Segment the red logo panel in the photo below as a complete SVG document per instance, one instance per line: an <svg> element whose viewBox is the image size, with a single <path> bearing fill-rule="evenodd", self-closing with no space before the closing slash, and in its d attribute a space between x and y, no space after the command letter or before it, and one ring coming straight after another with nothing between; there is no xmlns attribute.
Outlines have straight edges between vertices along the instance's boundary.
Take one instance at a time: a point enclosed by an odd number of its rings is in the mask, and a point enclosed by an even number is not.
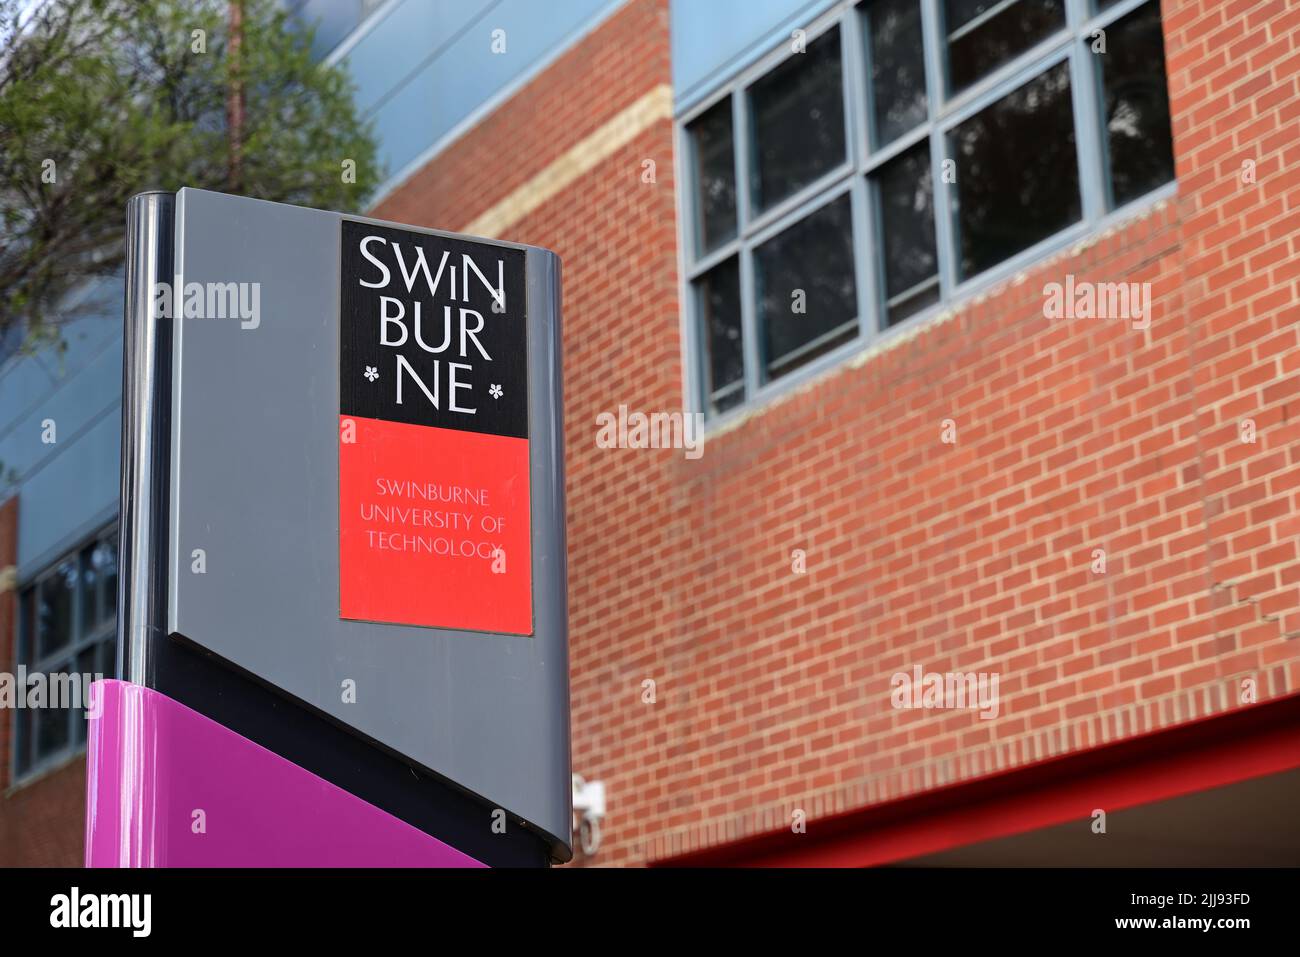
<svg viewBox="0 0 1300 957"><path fill-rule="evenodd" d="M520 635L532 635L531 530L528 439L479 433L345 415L340 417L339 473L340 477L340 614L342 618Z"/></svg>

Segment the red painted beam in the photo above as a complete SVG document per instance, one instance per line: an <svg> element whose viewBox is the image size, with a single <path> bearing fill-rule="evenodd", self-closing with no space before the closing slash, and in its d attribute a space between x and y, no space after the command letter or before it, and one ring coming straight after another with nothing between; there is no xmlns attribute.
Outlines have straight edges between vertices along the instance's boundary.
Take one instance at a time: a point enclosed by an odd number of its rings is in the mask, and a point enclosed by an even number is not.
<svg viewBox="0 0 1300 957"><path fill-rule="evenodd" d="M734 866L857 867L878 865L1090 817L1094 809L1103 808L1107 813L1300 767L1300 694L1074 753L809 823L806 835L783 831L652 863L656 866Z"/></svg>

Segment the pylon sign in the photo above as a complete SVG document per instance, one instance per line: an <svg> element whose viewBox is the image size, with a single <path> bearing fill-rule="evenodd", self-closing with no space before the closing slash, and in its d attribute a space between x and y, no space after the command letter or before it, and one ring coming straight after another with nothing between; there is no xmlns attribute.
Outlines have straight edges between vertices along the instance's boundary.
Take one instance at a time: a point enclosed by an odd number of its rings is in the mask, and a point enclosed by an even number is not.
<svg viewBox="0 0 1300 957"><path fill-rule="evenodd" d="M555 860L570 857L571 808L558 257L544 249L191 189L153 199L133 229L133 265L128 277L123 543L130 580L123 584L124 675L230 726L246 714L202 687L211 660L303 706L289 732L303 738L319 719L442 781L482 806L484 834L500 816L542 838ZM151 272L162 273L153 305L157 328L139 318L140 289ZM283 746L327 765L333 752L295 738ZM396 793L391 803L419 817L419 805ZM354 775L355 762L338 760L340 776ZM176 658L172 646L200 654Z"/></svg>

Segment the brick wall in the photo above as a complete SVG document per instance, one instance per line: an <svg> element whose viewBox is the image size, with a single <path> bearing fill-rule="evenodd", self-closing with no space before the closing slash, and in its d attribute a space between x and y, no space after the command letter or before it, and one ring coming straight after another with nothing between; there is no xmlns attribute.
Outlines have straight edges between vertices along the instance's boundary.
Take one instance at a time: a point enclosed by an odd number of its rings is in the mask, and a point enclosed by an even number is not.
<svg viewBox="0 0 1300 957"><path fill-rule="evenodd" d="M769 405L709 440L698 462L671 451L598 450L594 440L599 411L680 409L681 376L671 122L659 120L538 206L509 218L502 237L554 248L563 257L574 770L607 783L610 806L598 863L644 863L787 824L798 807L809 820L1241 706L1245 678L1261 701L1300 689L1300 608L1296 509L1300 485L1300 295L1300 151L1300 12L1285 2L1163 2L1179 194ZM382 203L375 215L456 230L510 204L519 189L639 95L670 81L666 1L634 0ZM1152 282L1155 322L1144 332L1120 321L1044 319L1042 287L1070 272L1080 280ZM998 671L1001 714L894 710L889 677L920 663L928 671ZM656 160L657 183L641 182L643 160ZM943 420L954 421L956 444L941 441ZM807 572L793 570L793 550L806 551ZM1106 573L1092 571L1096 548L1106 552ZM1255 183L1242 181L1244 161L1255 162ZM1257 441L1241 441L1247 418Z"/></svg>
<svg viewBox="0 0 1300 957"><path fill-rule="evenodd" d="M81 867L84 860L85 785L85 756L79 756L57 769L17 789L6 792L0 802L0 867Z"/></svg>

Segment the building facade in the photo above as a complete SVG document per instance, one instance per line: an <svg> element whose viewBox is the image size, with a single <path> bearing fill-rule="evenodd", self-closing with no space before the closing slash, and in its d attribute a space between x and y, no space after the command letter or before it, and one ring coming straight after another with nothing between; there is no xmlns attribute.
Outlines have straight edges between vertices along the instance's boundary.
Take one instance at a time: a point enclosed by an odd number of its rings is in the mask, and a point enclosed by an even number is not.
<svg viewBox="0 0 1300 957"><path fill-rule="evenodd" d="M333 24L319 52L350 70L388 171L371 216L545 246L564 260L564 357L574 771L605 784L608 806L589 864L758 863L1295 863L1300 839L1277 815L1297 792L1296 692L1300 689L1300 425L1300 178L1300 9L1282 0L862 0L612 0L306 3L300 13ZM109 307L69 328L66 356L11 358L0 368L0 459L9 470L0 528L0 656L34 670L110 661L121 344ZM84 724L77 715L0 710L0 864L77 864L81 859ZM630 429L610 448L601 421L698 413L703 446L642 448ZM1109 813L1112 827L1154 836L1108 851L1086 842ZM1242 819L1204 842L1205 818L1226 794Z"/></svg>

